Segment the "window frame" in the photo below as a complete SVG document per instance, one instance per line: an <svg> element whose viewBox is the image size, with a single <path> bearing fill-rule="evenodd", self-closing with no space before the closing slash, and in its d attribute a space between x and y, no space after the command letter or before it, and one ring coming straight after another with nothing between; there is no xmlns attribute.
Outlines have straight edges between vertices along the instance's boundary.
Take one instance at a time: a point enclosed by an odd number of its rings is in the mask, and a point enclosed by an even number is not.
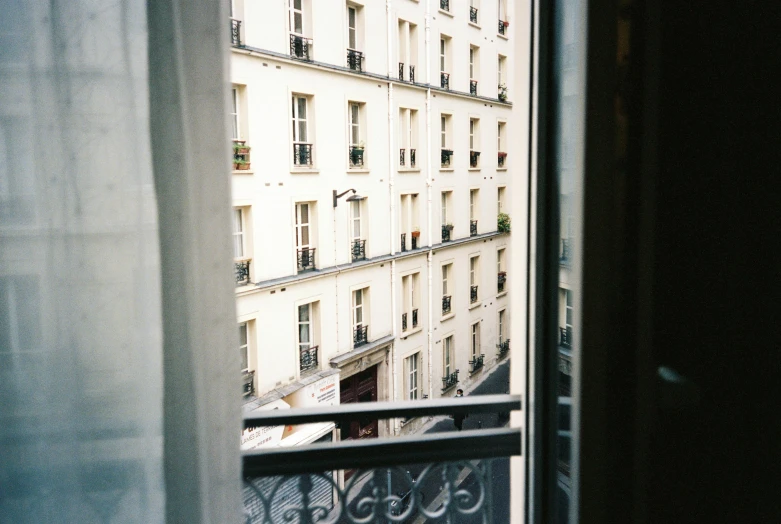
<svg viewBox="0 0 781 524"><path fill-rule="evenodd" d="M312 241L313 237L312 202L306 201L295 203L295 227L296 249L300 250L316 248ZM307 222L304 222L302 218L302 210L306 207ZM303 238L303 232L305 228L308 239L308 243L304 245Z"/></svg>

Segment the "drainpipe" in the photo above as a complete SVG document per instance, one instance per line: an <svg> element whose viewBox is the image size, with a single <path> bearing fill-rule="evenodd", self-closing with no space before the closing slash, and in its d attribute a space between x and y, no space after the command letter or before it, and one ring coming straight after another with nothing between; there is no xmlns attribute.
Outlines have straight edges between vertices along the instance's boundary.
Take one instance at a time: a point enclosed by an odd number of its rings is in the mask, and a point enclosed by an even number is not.
<svg viewBox="0 0 781 524"><path fill-rule="evenodd" d="M428 240L429 249L427 255L428 287L428 324L427 345L428 397L433 400L433 330L434 326L433 303L433 255L430 249L434 242L432 194L433 188L432 170L431 129L431 90L429 86L426 91L426 168L427 172L426 183L426 205ZM427 85L431 84L431 64L430 41L431 21L430 9L432 0L428 0L426 4L425 27L425 64Z"/></svg>

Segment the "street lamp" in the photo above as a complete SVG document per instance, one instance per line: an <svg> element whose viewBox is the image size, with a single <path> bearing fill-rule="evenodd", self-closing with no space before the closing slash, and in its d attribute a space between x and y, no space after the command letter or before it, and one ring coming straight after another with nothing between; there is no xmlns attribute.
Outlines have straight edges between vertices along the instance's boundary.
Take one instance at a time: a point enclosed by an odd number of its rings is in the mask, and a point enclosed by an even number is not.
<svg viewBox="0 0 781 524"><path fill-rule="evenodd" d="M357 201L363 200L365 197L358 195L355 189L349 189L339 194L338 195L336 190L333 190L333 207L336 208L338 199L351 191L353 194L349 197L347 199L348 202Z"/></svg>

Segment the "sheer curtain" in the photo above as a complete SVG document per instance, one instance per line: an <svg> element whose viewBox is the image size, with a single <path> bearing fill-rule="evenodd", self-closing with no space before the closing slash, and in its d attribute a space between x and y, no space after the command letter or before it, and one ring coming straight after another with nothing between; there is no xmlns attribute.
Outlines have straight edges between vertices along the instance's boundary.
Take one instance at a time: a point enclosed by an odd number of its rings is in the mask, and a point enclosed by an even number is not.
<svg viewBox="0 0 781 524"><path fill-rule="evenodd" d="M221 3L130 0L1 0L0 13L0 522L155 522L172 521L205 522L237 521L239 516L239 370L231 283L227 129L224 55L227 51L227 16Z"/></svg>

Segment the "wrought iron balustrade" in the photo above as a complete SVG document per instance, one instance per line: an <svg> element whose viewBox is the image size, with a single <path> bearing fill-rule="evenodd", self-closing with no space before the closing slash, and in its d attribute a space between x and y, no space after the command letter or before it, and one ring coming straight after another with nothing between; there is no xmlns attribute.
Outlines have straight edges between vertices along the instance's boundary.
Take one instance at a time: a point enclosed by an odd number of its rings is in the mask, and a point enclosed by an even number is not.
<svg viewBox="0 0 781 524"><path fill-rule="evenodd" d="M363 52L351 49L347 49L347 63L349 68L354 71L359 72L363 72L362 63L364 57Z"/></svg>
<svg viewBox="0 0 781 524"><path fill-rule="evenodd" d="M474 286L470 286L470 299L471 303L473 303L477 302L478 298L478 286L476 285L472 285Z"/></svg>
<svg viewBox="0 0 781 524"><path fill-rule="evenodd" d="M498 343L497 345L497 349L499 350L499 357L500 359L504 357L505 355L509 353L510 347L510 339L506 339L508 340L500 341L499 345Z"/></svg>
<svg viewBox="0 0 781 524"><path fill-rule="evenodd" d="M499 85L498 88L498 99L503 102L506 102L508 97L507 87L504 85Z"/></svg>
<svg viewBox="0 0 781 524"><path fill-rule="evenodd" d="M400 234L401 240L401 252L405 252L407 251L406 242L406 233L402 233Z"/></svg>
<svg viewBox="0 0 781 524"><path fill-rule="evenodd" d="M319 346L312 346L308 348L304 347L299 347L300 363L300 372L316 370L319 368L319 363L318 356Z"/></svg>
<svg viewBox="0 0 781 524"><path fill-rule="evenodd" d="M405 312L406 313L402 313L402 332L406 331L408 326L407 317L407 313Z"/></svg>
<svg viewBox="0 0 781 524"><path fill-rule="evenodd" d="M442 235L442 242L447 242L451 241L451 234L453 227L453 226L448 224L442 226L441 237Z"/></svg>
<svg viewBox="0 0 781 524"><path fill-rule="evenodd" d="M368 325L359 325L354 328L353 338L353 343L354 347L357 347L367 343L368 341Z"/></svg>
<svg viewBox="0 0 781 524"><path fill-rule="evenodd" d="M440 9L444 10L445 11L449 11L450 9L450 5L449 0L440 0Z"/></svg>
<svg viewBox="0 0 781 524"><path fill-rule="evenodd" d="M504 291L505 287L506 279L507 279L506 272L500 272L498 273L497 282L497 291L500 293Z"/></svg>
<svg viewBox="0 0 781 524"><path fill-rule="evenodd" d="M398 72L399 80L402 81L404 80L404 63L402 62L400 62L398 66Z"/></svg>
<svg viewBox="0 0 781 524"><path fill-rule="evenodd" d="M560 346L568 349L572 349L572 331L570 327L559 327L560 337Z"/></svg>
<svg viewBox="0 0 781 524"><path fill-rule="evenodd" d="M412 83L416 82L415 81L415 66L413 65L409 65L409 81Z"/></svg>
<svg viewBox="0 0 781 524"><path fill-rule="evenodd" d="M470 236L475 236L478 234L477 225L478 221L476 220L470 220Z"/></svg>
<svg viewBox="0 0 781 524"><path fill-rule="evenodd" d="M479 162L480 152L478 151L470 151L470 167L475 168L479 167Z"/></svg>
<svg viewBox="0 0 781 524"><path fill-rule="evenodd" d="M366 259L366 254L365 250L366 240L358 239L352 241L352 245L351 249L353 262Z"/></svg>
<svg viewBox="0 0 781 524"><path fill-rule="evenodd" d="M484 361L485 355L481 354L479 355L475 355L473 359L469 361L470 367L470 375L480 370L484 365Z"/></svg>
<svg viewBox="0 0 781 524"><path fill-rule="evenodd" d="M315 260L315 256L316 248L306 248L302 249L297 249L297 261L298 273L302 272L316 269Z"/></svg>
<svg viewBox="0 0 781 524"><path fill-rule="evenodd" d="M474 7L470 7L470 22L477 24L478 22L478 9Z"/></svg>
<svg viewBox="0 0 781 524"><path fill-rule="evenodd" d="M505 35L506 33L506 28L505 21L501 20L499 20L498 27L498 33L502 35Z"/></svg>
<svg viewBox="0 0 781 524"><path fill-rule="evenodd" d="M311 60L310 51L311 51L312 39L307 38L299 35L290 34L290 53L293 57L309 61Z"/></svg>
<svg viewBox="0 0 781 524"><path fill-rule="evenodd" d="M348 151L349 163L350 167L364 167L364 147L356 145L350 145Z"/></svg>
<svg viewBox="0 0 781 524"><path fill-rule="evenodd" d="M250 284L250 260L244 260L235 262L235 276L236 286L238 287Z"/></svg>
<svg viewBox="0 0 781 524"><path fill-rule="evenodd" d="M450 89L449 82L450 73L441 72L441 88L449 90Z"/></svg>
<svg viewBox="0 0 781 524"><path fill-rule="evenodd" d="M411 249L416 249L420 246L418 246L419 240L419 236L416 236L414 231L411 237Z"/></svg>
<svg viewBox="0 0 781 524"><path fill-rule="evenodd" d="M498 164L497 162L498 167L504 167L506 158L507 157L507 153L503 152L499 152L498 155Z"/></svg>
<svg viewBox="0 0 781 524"><path fill-rule="evenodd" d="M475 96L477 96L477 89L478 81L474 80L470 80L470 95Z"/></svg>
<svg viewBox="0 0 781 524"><path fill-rule="evenodd" d="M399 162L400 166L404 166L405 164L406 150L403 148L401 148L400 151Z"/></svg>
<svg viewBox="0 0 781 524"><path fill-rule="evenodd" d="M243 397L251 396L254 392L254 381L255 371L253 370L242 371L242 393Z"/></svg>
<svg viewBox="0 0 781 524"><path fill-rule="evenodd" d="M451 298L453 298L449 295L447 295L442 297L442 313L445 314L449 313L451 310Z"/></svg>
<svg viewBox="0 0 781 524"><path fill-rule="evenodd" d="M418 326L418 309L413 309L412 314L412 327L414 328Z"/></svg>
<svg viewBox="0 0 781 524"><path fill-rule="evenodd" d="M416 165L416 149L411 148L410 151L410 167L414 168Z"/></svg>
<svg viewBox="0 0 781 524"><path fill-rule="evenodd" d="M442 149L441 152L441 166L444 167L449 167L451 163L451 159L453 155L453 151L448 149Z"/></svg>
<svg viewBox="0 0 781 524"><path fill-rule="evenodd" d="M312 156L313 144L307 143L293 143L294 165L299 166L312 166Z"/></svg>
<svg viewBox="0 0 781 524"><path fill-rule="evenodd" d="M561 239L560 258L560 263L565 264L569 263L571 258L572 244L571 239Z"/></svg>
<svg viewBox="0 0 781 524"><path fill-rule="evenodd" d="M459 370L457 370L449 374L442 378L443 384L442 390L443 392L457 385L458 379Z"/></svg>
<svg viewBox="0 0 781 524"><path fill-rule="evenodd" d="M241 20L236 20L238 19L230 18L231 26L231 44L238 47L242 46L241 35Z"/></svg>

